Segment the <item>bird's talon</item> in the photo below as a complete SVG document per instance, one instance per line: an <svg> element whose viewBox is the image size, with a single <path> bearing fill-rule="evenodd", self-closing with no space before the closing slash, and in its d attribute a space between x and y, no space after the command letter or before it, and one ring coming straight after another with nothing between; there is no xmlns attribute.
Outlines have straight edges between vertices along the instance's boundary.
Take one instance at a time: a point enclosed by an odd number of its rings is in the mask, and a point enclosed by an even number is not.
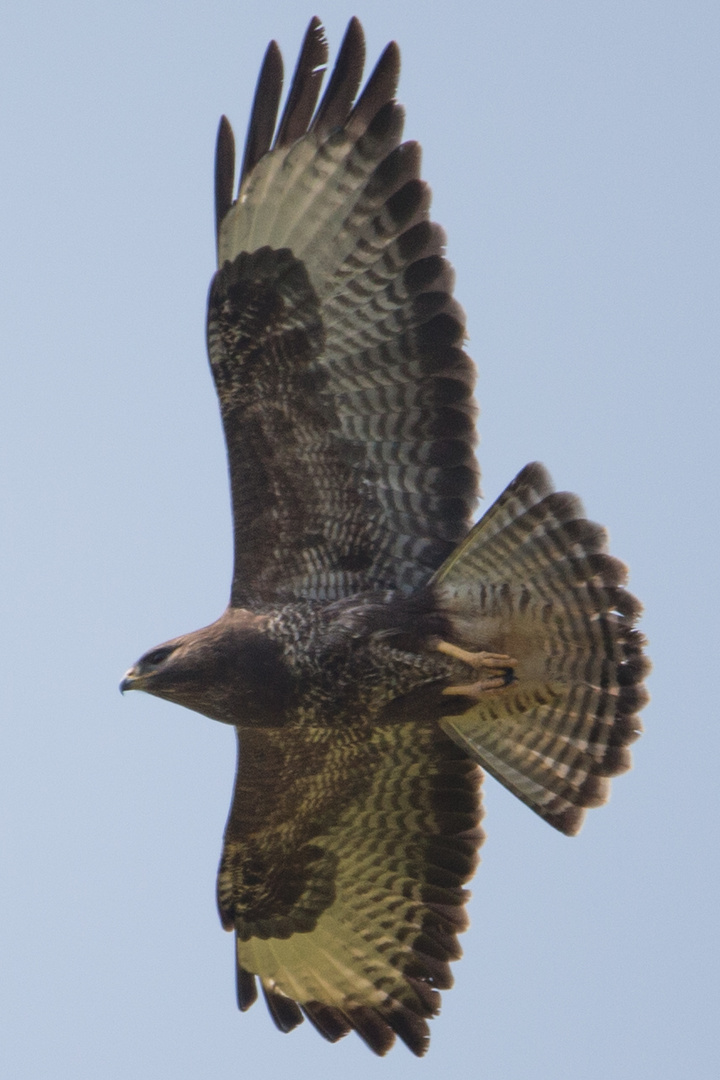
<svg viewBox="0 0 720 1080"><path fill-rule="evenodd" d="M441 639L436 646L437 650L476 669L489 669L487 676L472 683L445 687L442 694L479 697L485 692L503 688L513 681L513 669L517 664L517 660L509 655L479 651L474 652L463 649Z"/></svg>

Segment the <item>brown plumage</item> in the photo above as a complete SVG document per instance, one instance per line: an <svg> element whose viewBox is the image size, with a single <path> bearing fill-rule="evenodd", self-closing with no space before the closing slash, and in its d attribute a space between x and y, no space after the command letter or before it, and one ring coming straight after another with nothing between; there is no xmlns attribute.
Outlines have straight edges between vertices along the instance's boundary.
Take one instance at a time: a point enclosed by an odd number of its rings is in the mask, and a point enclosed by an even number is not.
<svg viewBox="0 0 720 1080"><path fill-rule="evenodd" d="M380 1055L400 1036L415 1054L425 1053L440 991L452 985L449 963L461 955L456 935L466 926L464 885L475 870L481 838L481 765L553 825L568 834L578 831L585 808L605 802L610 777L630 767L628 746L638 735L646 666L636 622L640 606L624 588L625 569L607 553L605 532L585 519L577 497L554 493L542 465L528 465L472 530L479 476L475 455L474 366L463 350L464 314L454 299L442 230L428 220L429 191L419 176L419 147L401 141L403 114L394 97L399 70L398 47L389 45L358 98L365 52L360 24L352 20L323 98L317 105L328 48L319 21L312 19L280 121L282 61L275 42L268 48L253 106L236 200L233 135L224 117L219 129L215 178L218 264L208 303L208 347L227 443L234 519L235 559L230 605L217 623L150 651L127 674L121 687L142 689L236 727L239 766L218 878L218 904L224 928L236 932L238 1005L244 1010L256 1000L258 978L276 1026L288 1032L306 1017L332 1042L354 1029Z"/></svg>

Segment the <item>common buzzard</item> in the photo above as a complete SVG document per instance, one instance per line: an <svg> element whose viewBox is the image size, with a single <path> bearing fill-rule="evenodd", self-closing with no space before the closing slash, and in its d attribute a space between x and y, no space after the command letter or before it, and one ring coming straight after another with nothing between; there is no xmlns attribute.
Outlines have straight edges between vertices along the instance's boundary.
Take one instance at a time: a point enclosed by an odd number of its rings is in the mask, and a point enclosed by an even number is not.
<svg viewBox="0 0 720 1080"><path fill-rule="evenodd" d="M465 316L454 298L442 230L429 220L430 191L419 177L420 147L401 140L404 113L394 98L400 63L397 45L389 44L356 101L364 60L362 27L353 18L318 106L327 48L322 25L311 20L279 124L283 61L274 41L267 50L252 110L236 200L233 134L224 117L218 133L215 186L218 266L210 291L206 340L227 443L234 522L234 570L229 608L214 624L150 650L127 673L120 688L143 690L236 727L239 766L216 889L222 925L235 933L239 1008L252 1006L259 982L276 1026L288 1033L306 1017L331 1042L354 1029L377 1054L385 1054L398 1036L419 1056L429 1047L428 1019L437 1013L466 922L464 885L474 872L481 842L481 766L562 833L577 833L586 809L606 802L610 777L627 770L645 699L643 637L634 627L640 606L625 589L626 567L608 554L605 531L587 520L576 496L555 492L542 465L526 466L474 528L479 473L475 457L474 365L463 350Z"/></svg>

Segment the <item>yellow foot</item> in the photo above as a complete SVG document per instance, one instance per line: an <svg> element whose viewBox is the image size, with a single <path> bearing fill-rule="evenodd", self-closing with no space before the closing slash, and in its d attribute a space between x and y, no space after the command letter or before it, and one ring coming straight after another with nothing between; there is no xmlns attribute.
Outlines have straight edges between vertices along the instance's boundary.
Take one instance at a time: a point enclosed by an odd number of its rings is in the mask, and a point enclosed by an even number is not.
<svg viewBox="0 0 720 1080"><path fill-rule="evenodd" d="M443 693L447 695L459 695L479 698L484 691L500 689L507 686L512 679L512 671L518 661L506 654L491 653L482 651L470 652L441 639L436 646L437 650L474 668L479 669L488 668L487 676L469 684L455 685L444 688Z"/></svg>

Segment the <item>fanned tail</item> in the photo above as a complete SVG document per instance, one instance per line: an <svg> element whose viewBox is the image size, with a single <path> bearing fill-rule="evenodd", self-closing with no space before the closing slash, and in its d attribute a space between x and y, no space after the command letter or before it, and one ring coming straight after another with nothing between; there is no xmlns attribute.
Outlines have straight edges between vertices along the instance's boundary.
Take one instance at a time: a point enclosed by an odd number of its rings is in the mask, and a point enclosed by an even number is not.
<svg viewBox="0 0 720 1080"><path fill-rule="evenodd" d="M499 653L515 658L512 681L505 687L481 692L470 709L464 696L451 698L453 713L442 720L444 731L491 774L553 826L569 835L579 831L586 808L604 804L609 796L609 779L631 767L629 746L642 731L638 713L648 699L642 682L651 665L643 654L644 637L634 626L642 608L625 588L626 566L608 554L606 530L586 520L580 499L571 494L554 492L547 471L536 462L523 469L432 580L438 603L451 628L453 643L463 648Z"/></svg>

